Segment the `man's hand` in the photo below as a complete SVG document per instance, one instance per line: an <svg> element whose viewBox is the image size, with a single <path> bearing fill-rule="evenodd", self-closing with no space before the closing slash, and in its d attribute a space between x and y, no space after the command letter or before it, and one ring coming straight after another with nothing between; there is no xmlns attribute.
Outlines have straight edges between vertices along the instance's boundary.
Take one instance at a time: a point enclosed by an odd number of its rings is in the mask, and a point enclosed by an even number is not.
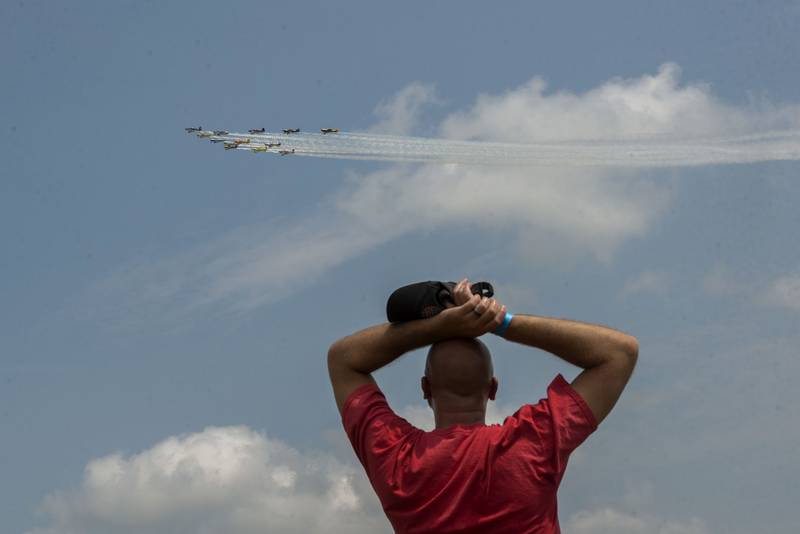
<svg viewBox="0 0 800 534"><path fill-rule="evenodd" d="M498 328L502 323L505 317L506 307L495 300L470 294L469 287L467 279L460 281L453 293L457 301L463 304L445 310L430 320L437 321L444 338L470 337L472 338L479 337ZM465 301L465 291L469 296Z"/></svg>
<svg viewBox="0 0 800 534"><path fill-rule="evenodd" d="M471 299L473 295L471 291L471 285L466 277L456 284L455 288L453 289L452 296L455 306L461 306L466 303Z"/></svg>
<svg viewBox="0 0 800 534"><path fill-rule="evenodd" d="M445 309L463 305L472 297L471 286L467 278L464 278L456 284L452 290L450 291L443 290L439 295L440 301L444 303Z"/></svg>

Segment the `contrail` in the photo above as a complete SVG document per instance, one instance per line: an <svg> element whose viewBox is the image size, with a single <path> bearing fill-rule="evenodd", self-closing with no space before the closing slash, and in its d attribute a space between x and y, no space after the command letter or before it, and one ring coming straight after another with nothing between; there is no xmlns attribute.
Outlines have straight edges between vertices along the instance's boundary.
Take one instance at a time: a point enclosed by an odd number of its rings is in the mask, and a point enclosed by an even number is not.
<svg viewBox="0 0 800 534"><path fill-rule="evenodd" d="M233 143L250 140L237 146L236 150L249 150L270 143L281 143L278 147L269 148L267 152L289 151L288 155L342 159L476 165L615 167L665 167L752 163L770 161L800 160L800 130L781 130L734 136L681 138L660 136L605 140L584 140L523 143L468 141L349 132L327 134L307 133L286 134L269 132L256 134L232 132L211 139Z"/></svg>

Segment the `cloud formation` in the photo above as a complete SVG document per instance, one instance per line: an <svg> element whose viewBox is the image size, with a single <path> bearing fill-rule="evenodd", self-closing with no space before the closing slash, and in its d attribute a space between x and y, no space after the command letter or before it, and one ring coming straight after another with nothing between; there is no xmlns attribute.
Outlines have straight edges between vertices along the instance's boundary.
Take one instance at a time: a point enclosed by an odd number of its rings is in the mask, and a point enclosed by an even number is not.
<svg viewBox="0 0 800 534"><path fill-rule="evenodd" d="M253 309L286 295L301 284L306 286L328 270L399 237L424 232L472 231L486 238L483 242L500 243L519 261L561 261L578 258L609 263L622 244L644 236L668 208L672 194L668 185L640 172L590 168L500 168L447 165L392 165L371 173L349 177L339 190L301 216L266 225L236 229L204 246L155 262L150 258L113 275L96 286L95 291L107 302L132 301L134 307L163 313L191 312L201 307ZM612 80L582 94L563 91L549 93L540 77L501 95L480 95L473 107L447 116L439 126L440 134L449 139L509 140L610 139L652 135L740 134L800 124L800 106L775 106L762 102L739 108L719 101L703 83L680 84L678 66L666 63L654 75ZM433 87L415 81L378 107L381 120L374 128L401 134L412 130L423 106L435 101ZM484 254L490 250L477 249L472 254Z"/></svg>
<svg viewBox="0 0 800 534"><path fill-rule="evenodd" d="M800 123L800 105L775 106L767 102L752 102L748 107L736 107L717 100L708 84L696 82L681 85L680 67L673 63L664 63L655 74L628 79L616 78L582 94L563 91L548 93L546 81L538 76L520 87L499 95L480 95L471 110L453 114L442 123L441 132L446 138L470 140L514 141L520 138L528 142L585 139L633 139L639 136L666 135L672 138L744 134L761 131L797 127Z"/></svg>
<svg viewBox="0 0 800 534"><path fill-rule="evenodd" d="M360 467L326 454L311 452L303 453L281 442L241 426L233 427L210 427L200 432L169 438L137 454L127 455L116 453L90 461L86 467L83 480L77 489L50 494L41 506L49 525L29 531L25 534L94 534L98 532L112 532L116 534L207 534L226 532L231 534L282 533L390 533L391 529ZM610 507L577 512L564 522L564 531L579 534L709 534L703 523L695 519L688 522L667 521L652 515L631 515ZM423 427L432 426L431 412L427 407L411 406L401 411L411 422ZM510 410L493 408L492 402L486 420L498 424Z"/></svg>
<svg viewBox="0 0 800 534"><path fill-rule="evenodd" d="M379 118L379 122L372 126L368 131L375 133L397 135L406 135L410 134L419 121L421 111L427 106L438 102L434 85L420 82L413 82L402 89L390 98L380 103L375 109L375 115Z"/></svg>
<svg viewBox="0 0 800 534"><path fill-rule="evenodd" d="M651 516L641 516L622 513L612 508L601 508L595 510L579 512L572 516L564 523L563 530L572 534L706 534L710 532L701 521L694 519L686 523L674 521L668 521Z"/></svg>
<svg viewBox="0 0 800 534"><path fill-rule="evenodd" d="M270 532L293 533L361 533L390 532L389 525L362 475L352 466L327 455L314 453L304 454L282 443L244 427L211 427L197 433L169 438L140 453L128 456L117 453L93 460L87 466L82 484L75 490L52 494L46 498L42 508L52 524L28 534L93 534L99 532L132 533L206 533L227 532L242 534Z"/></svg>

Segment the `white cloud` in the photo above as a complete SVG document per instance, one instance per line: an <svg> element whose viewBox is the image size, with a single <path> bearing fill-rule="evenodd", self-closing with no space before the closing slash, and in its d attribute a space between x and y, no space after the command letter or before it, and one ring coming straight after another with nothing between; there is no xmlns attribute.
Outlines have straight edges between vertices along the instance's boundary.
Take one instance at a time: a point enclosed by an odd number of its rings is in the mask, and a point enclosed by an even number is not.
<svg viewBox="0 0 800 534"><path fill-rule="evenodd" d="M767 304L792 310L800 311L800 274L788 274L779 277L770 282L762 296L762 301Z"/></svg>
<svg viewBox="0 0 800 534"><path fill-rule="evenodd" d="M591 254L602 260L608 260L623 241L644 235L654 219L662 213L668 202L669 194L659 186L627 176L610 177L601 171L581 170L547 170L508 168L500 169L470 168L449 165L413 167L395 166L355 180L349 189L342 193L337 202L338 211L373 229L385 228L404 233L437 229L473 230L489 234L488 241L502 237L519 242L521 254L528 259Z"/></svg>
<svg viewBox="0 0 800 534"><path fill-rule="evenodd" d="M349 178L339 190L302 216L274 224L237 229L207 245L156 262L149 259L110 277L95 288L100 296L110 302L145 302L161 316L172 311L190 312L205 305L247 310L285 296L301 285L307 286L326 271L403 235L425 232L470 231L483 238L484 246L470 249L472 256L496 251L498 242L520 261L559 262L590 259L609 263L622 243L646 236L655 221L664 214L671 200L670 186L634 171L586 168L418 166L392 165L376 172ZM612 80L586 93L545 92L545 83L538 78L502 95L481 95L471 109L453 114L442 122L440 130L446 138L504 141L635 137L643 133L676 136L687 134L723 134L773 128L800 123L799 106L774 107L763 103L739 109L716 100L707 84L680 84L678 66L666 64L654 75ZM377 109L383 120L375 128L402 133L412 128L421 107L433 101L433 88L415 81Z"/></svg>
<svg viewBox="0 0 800 534"><path fill-rule="evenodd" d="M94 534L99 532L121 534L207 534L226 532L231 534L282 533L391 533L390 526L360 467L339 461L331 455L312 452L303 453L279 441L240 426L236 427L209 427L201 432L169 438L137 454L127 455L116 453L90 461L78 488L49 495L41 506L48 526L31 530L26 534ZM695 519L685 523L622 513L610 508L575 513L565 523L564 531L576 534L614 533L619 534L708 534L703 524ZM400 412L420 427L433 426L428 407L410 406ZM491 402L486 422L499 424L510 411L507 407L496 410Z"/></svg>
<svg viewBox="0 0 800 534"><path fill-rule="evenodd" d="M727 135L791 127L800 124L800 106L794 105L776 107L767 102L753 103L748 107L740 108L725 104L714 97L708 84L700 83L680 84L680 69L675 63L665 63L656 74L629 79L614 79L581 95L565 91L546 94L546 82L538 77L524 85L500 95L480 95L474 107L468 111L454 114L442 124L442 134L447 138L501 141L517 141L521 138L529 142L558 140L627 138L643 135L667 135L676 138L686 135Z"/></svg>
<svg viewBox="0 0 800 534"><path fill-rule="evenodd" d="M316 453L304 454L278 441L243 427L211 427L201 432L167 439L140 453L129 456L117 453L91 461L87 466L82 484L75 490L52 494L46 498L42 508L51 523L48 527L30 533L85 534L100 532L173 533L203 533L226 532L245 534L267 532L296 533L356 533L391 532L389 526L363 475L354 466L340 462L331 456Z"/></svg>
<svg viewBox="0 0 800 534"><path fill-rule="evenodd" d="M370 132L397 135L406 135L412 132L418 121L420 113L424 107L438 102L434 86L420 82L413 82L399 91L392 97L380 103L375 109L375 114L380 118L379 122L370 128Z"/></svg>
<svg viewBox="0 0 800 534"><path fill-rule="evenodd" d="M710 532L700 520L694 519L687 522L668 521L651 516L643 516L623 513L607 507L588 511L581 511L570 517L564 524L563 531L573 534L706 534Z"/></svg>
<svg viewBox="0 0 800 534"><path fill-rule="evenodd" d="M646 271L626 281L620 293L623 297L642 293L660 295L662 296L666 294L669 288L669 277L665 272Z"/></svg>

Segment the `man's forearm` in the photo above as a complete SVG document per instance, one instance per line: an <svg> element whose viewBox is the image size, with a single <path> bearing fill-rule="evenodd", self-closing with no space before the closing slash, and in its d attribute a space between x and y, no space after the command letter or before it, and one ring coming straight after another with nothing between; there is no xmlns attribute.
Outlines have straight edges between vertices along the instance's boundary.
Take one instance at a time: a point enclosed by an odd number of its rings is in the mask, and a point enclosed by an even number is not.
<svg viewBox="0 0 800 534"><path fill-rule="evenodd" d="M584 369L595 367L615 359L635 357L638 351L638 345L636 339L624 333L605 327L567 320L515 314L504 336L508 340L545 350L571 363Z"/></svg>
<svg viewBox="0 0 800 534"><path fill-rule="evenodd" d="M339 340L332 345L328 355L329 363L345 366L353 370L363 373L370 373L388 364L403 354L424 346L430 345L442 339L442 334L436 318L432 318L396 324L385 323L373 326L355 333Z"/></svg>

